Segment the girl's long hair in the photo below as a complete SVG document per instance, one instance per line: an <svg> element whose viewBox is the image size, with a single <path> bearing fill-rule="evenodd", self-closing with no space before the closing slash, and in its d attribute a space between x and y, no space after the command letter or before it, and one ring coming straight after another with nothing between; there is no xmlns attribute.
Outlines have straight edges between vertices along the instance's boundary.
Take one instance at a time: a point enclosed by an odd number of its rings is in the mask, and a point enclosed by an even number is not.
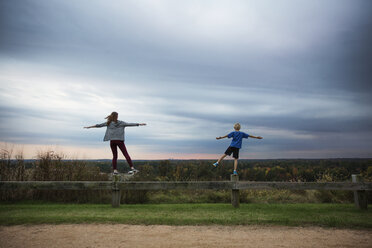
<svg viewBox="0 0 372 248"><path fill-rule="evenodd" d="M107 118L107 125L108 127L113 120L116 124L118 120L118 113L116 112L112 112L110 115L105 118L106 120Z"/></svg>

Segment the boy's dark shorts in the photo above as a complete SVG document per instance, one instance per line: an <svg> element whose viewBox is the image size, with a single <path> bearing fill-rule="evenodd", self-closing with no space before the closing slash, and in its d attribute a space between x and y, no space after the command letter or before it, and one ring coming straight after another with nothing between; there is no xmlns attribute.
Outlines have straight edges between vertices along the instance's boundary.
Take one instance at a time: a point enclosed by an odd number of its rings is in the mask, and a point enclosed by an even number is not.
<svg viewBox="0 0 372 248"><path fill-rule="evenodd" d="M240 149L238 148L229 146L225 152L225 154L231 156L229 155L233 154L233 157L237 159L239 158L239 151Z"/></svg>

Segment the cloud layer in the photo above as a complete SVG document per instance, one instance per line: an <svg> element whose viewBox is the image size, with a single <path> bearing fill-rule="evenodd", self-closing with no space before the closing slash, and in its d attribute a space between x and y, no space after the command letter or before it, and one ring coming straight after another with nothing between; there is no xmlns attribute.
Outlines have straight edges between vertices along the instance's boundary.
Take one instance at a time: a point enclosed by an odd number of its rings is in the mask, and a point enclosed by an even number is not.
<svg viewBox="0 0 372 248"><path fill-rule="evenodd" d="M247 140L241 153L244 158L325 157L371 157L372 137L371 83L372 35L372 4L367 1L256 1L124 1L25 1L0 1L0 141L19 144L74 146L86 151L85 157L95 157L97 148L109 149L101 142L104 130L83 130L82 126L104 122L103 118L112 111L118 111L120 119L131 122L146 122L149 126L128 129L126 142L138 158L160 157L167 158L213 157L223 152L229 144L228 140L216 141L215 137L229 133L234 123L239 122L247 133L264 136L264 140Z"/></svg>

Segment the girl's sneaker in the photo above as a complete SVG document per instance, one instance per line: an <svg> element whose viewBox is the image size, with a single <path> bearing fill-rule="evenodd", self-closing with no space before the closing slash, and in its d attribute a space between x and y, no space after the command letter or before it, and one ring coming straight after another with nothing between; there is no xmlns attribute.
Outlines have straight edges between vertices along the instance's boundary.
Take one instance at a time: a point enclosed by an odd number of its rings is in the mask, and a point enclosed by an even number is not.
<svg viewBox="0 0 372 248"><path fill-rule="evenodd" d="M216 161L213 165L214 167L218 167L219 163L217 162Z"/></svg>
<svg viewBox="0 0 372 248"><path fill-rule="evenodd" d="M233 173L234 175L238 175L238 174L236 170L234 170Z"/></svg>
<svg viewBox="0 0 372 248"><path fill-rule="evenodd" d="M128 174L133 175L139 172L140 171L134 168L132 168L128 173Z"/></svg>

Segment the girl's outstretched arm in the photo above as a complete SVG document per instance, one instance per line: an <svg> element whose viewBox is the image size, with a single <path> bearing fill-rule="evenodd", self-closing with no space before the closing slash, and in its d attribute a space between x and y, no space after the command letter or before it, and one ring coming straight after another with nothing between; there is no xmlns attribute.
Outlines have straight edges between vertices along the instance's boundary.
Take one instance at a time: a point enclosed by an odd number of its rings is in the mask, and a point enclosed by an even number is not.
<svg viewBox="0 0 372 248"><path fill-rule="evenodd" d="M120 126L124 127L137 126L144 126L147 124L145 123L130 123L122 122L121 121Z"/></svg>
<svg viewBox="0 0 372 248"><path fill-rule="evenodd" d="M92 128L96 128L96 126L86 126L88 127L83 127L87 129Z"/></svg>
<svg viewBox="0 0 372 248"><path fill-rule="evenodd" d="M227 135L224 136L216 137L217 140L221 139L226 138L229 136Z"/></svg>
<svg viewBox="0 0 372 248"><path fill-rule="evenodd" d="M88 129L91 128L98 128L102 127L107 126L107 123L105 122L101 124L97 124L92 126L83 127Z"/></svg>

